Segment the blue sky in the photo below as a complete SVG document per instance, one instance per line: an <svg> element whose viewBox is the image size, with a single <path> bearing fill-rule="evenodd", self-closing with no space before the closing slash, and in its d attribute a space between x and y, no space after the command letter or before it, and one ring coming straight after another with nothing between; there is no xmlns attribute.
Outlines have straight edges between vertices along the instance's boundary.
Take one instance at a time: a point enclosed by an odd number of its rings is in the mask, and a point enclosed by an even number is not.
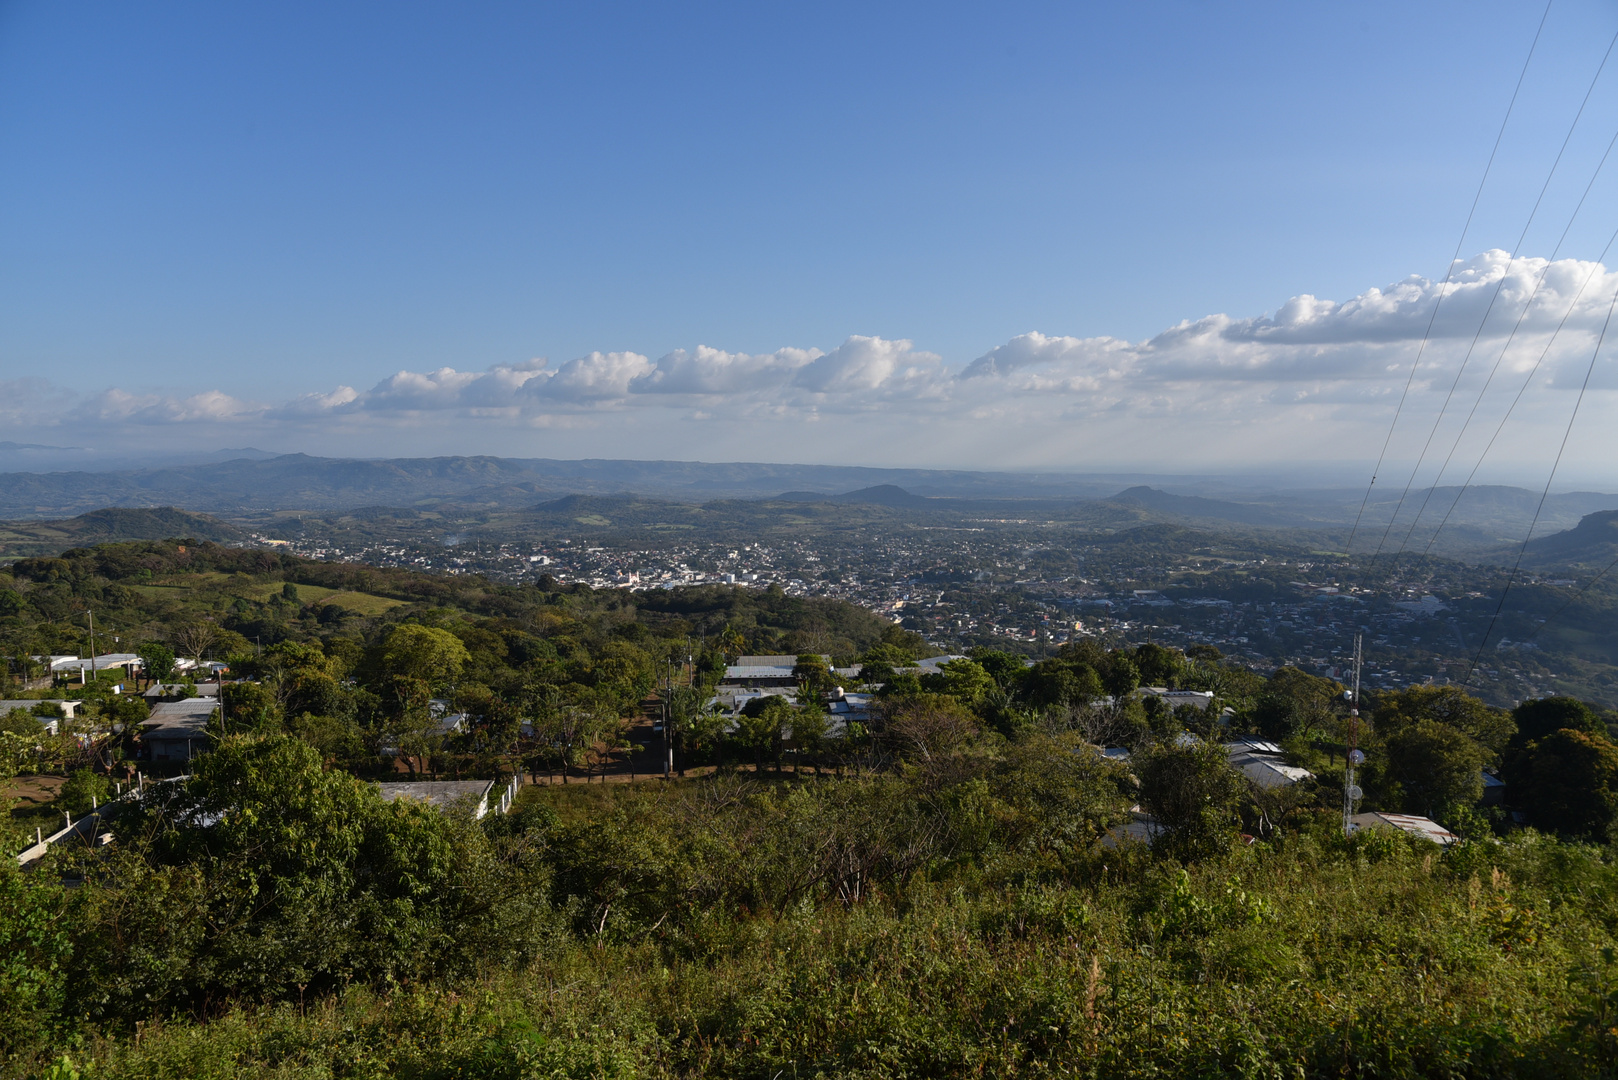
<svg viewBox="0 0 1618 1080"><path fill-rule="evenodd" d="M1411 278L1442 279L1542 8L1524 3L817 5L50 4L0 3L0 378L10 381L8 426L40 442L172 448L243 444L331 453L479 452L1085 469L1311 461L1354 470L1385 431L1423 311L1363 339L1338 327L1259 361L1223 328L1164 341L1165 330L1212 316L1259 328L1300 295L1345 303ZM1612 5L1556 0L1461 257L1512 249L1618 19ZM1519 255L1547 259L1618 120L1618 59L1597 87ZM1566 414L1588 342L1569 331L1487 467L1528 478ZM1556 276L1576 282L1618 223L1618 162L1612 163L1564 243ZM1457 322L1418 381L1410 435L1394 451L1411 457L1471 335ZM1599 430L1614 417L1608 379L1585 401L1569 475L1603 476ZM1536 264L1482 261L1478 296L1501 276L1532 291ZM1600 273L1572 329L1595 334ZM1030 350L1028 334L1078 344Z"/></svg>

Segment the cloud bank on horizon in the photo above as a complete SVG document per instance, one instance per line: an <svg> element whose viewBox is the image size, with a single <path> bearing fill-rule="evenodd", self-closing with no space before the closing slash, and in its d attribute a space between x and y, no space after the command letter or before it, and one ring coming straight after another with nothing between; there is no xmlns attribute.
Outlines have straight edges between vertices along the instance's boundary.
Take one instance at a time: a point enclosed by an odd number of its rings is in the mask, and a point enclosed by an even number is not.
<svg viewBox="0 0 1618 1080"><path fill-rule="evenodd" d="M1447 285L1415 276L1342 302L1295 295L1270 315L1241 318L1219 314L1177 324L1144 341L1023 333L965 364L952 364L908 340L855 335L830 350L797 347L750 355L701 345L652 358L632 351L597 351L556 364L539 359L480 370L401 371L364 390L345 385L307 390L270 403L242 400L220 385L180 394L113 388L83 395L31 379L8 382L0 412L17 431L90 430L105 444L198 448L246 438L333 454L495 453L561 457L735 458L982 468L1246 467L1311 462L1348 464L1374 458L1419 346L1431 328L1394 452L1419 446L1470 351L1444 430L1453 434L1492 369L1499 365L1466 438L1480 449L1535 363L1544 358L1495 453L1535 469L1547 439L1559 435L1618 289L1618 272L1588 261L1517 258L1495 249L1458 264ZM1597 434L1613 420L1614 365L1603 348L1568 462L1574 470L1608 469Z"/></svg>

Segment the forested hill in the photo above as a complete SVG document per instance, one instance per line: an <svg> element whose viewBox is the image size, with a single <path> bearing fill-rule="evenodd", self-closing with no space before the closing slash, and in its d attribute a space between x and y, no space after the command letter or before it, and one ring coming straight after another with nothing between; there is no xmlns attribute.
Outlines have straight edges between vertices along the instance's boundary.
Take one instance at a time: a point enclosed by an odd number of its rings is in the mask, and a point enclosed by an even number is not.
<svg viewBox="0 0 1618 1080"><path fill-rule="evenodd" d="M0 613L6 652L15 655L83 651L83 611L94 608L99 626L121 628L136 638L167 640L175 629L203 620L219 628L212 652L222 657L287 640L361 639L380 623L410 619L451 623L463 616L495 621L512 640L560 636L583 646L609 637L630 642L649 637L715 639L727 629L754 650L767 653L816 652L850 657L901 631L893 624L847 602L723 586L637 592L557 585L547 579L524 586L498 585L476 575L435 575L404 569L309 560L284 552L169 540L107 543L19 561L0 575Z"/></svg>
<svg viewBox="0 0 1618 1080"><path fill-rule="evenodd" d="M1527 555L1535 564L1564 565L1604 565L1618 558L1618 511L1605 511L1587 515L1572 529L1535 539L1528 544Z"/></svg>
<svg viewBox="0 0 1618 1080"><path fill-rule="evenodd" d="M35 521L16 521L0 523L0 559L54 554L70 547L116 540L158 540L175 537L222 542L246 540L247 533L235 526L210 516L169 507L145 508L107 507L66 519Z"/></svg>

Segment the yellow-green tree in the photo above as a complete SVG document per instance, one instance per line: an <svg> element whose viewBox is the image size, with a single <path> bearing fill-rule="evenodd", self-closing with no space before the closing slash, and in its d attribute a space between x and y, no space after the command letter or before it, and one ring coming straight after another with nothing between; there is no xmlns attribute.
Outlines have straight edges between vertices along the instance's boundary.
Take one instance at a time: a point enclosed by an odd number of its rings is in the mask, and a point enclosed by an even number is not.
<svg viewBox="0 0 1618 1080"><path fill-rule="evenodd" d="M377 660L380 675L385 679L401 677L423 681L433 693L439 693L452 686L471 659L466 647L459 638L446 630L414 624L404 624L395 628L382 643Z"/></svg>

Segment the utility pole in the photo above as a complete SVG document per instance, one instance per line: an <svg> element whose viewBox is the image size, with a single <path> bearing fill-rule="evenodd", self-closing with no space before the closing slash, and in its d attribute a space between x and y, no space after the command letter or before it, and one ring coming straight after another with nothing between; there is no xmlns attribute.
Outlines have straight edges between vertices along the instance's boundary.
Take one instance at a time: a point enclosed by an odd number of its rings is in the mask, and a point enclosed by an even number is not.
<svg viewBox="0 0 1618 1080"><path fill-rule="evenodd" d="M667 658L665 664L665 689L663 707L663 747L664 753L663 776L666 781L672 778L673 754L671 733L672 707L672 658Z"/></svg>
<svg viewBox="0 0 1618 1080"><path fill-rule="evenodd" d="M1364 754L1357 746L1359 731L1359 706L1362 659L1362 635L1355 634L1352 687L1349 693L1351 707L1348 725L1346 761L1343 795L1343 828L1345 836L1353 831L1352 819L1354 805L1364 794L1355 782L1356 767L1364 762Z"/></svg>
<svg viewBox="0 0 1618 1080"><path fill-rule="evenodd" d="M94 629L93 608L87 611L89 626L90 660L90 670L93 675L97 669L95 660L96 652ZM88 685L83 674L84 670L81 665L81 683Z"/></svg>

